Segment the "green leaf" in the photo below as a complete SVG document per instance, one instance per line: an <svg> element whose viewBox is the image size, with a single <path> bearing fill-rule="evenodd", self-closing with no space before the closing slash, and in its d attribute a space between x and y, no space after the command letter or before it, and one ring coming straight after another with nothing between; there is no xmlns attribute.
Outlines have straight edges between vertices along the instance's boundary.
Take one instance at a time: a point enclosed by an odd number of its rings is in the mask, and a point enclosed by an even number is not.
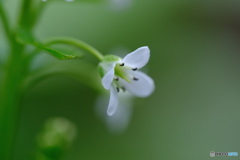
<svg viewBox="0 0 240 160"><path fill-rule="evenodd" d="M72 56L76 56L77 58L81 58L85 55L84 54L81 49L74 47L76 46L71 46L67 44L53 44L55 45L50 45L52 49L59 51L59 52L71 54Z"/></svg>
<svg viewBox="0 0 240 160"><path fill-rule="evenodd" d="M72 47L72 46L65 44L43 44L37 41L32 34L28 31L24 29L19 29L17 33L17 39L20 43L25 44L32 45L40 49L45 51L55 57L61 60L78 58L82 58L84 54L78 49Z"/></svg>
<svg viewBox="0 0 240 160"><path fill-rule="evenodd" d="M66 59L71 59L76 58L76 56L68 55L65 54L61 52L50 48L44 47L42 48L53 56L61 60Z"/></svg>
<svg viewBox="0 0 240 160"><path fill-rule="evenodd" d="M95 56L101 61L102 61L103 57L103 55L97 50L93 47L86 43L80 40L75 39L71 38L66 38L67 37L63 38L56 38L49 41L48 42L47 44L50 45L58 45L58 44L70 46L74 47L73 46L79 50L87 52Z"/></svg>
<svg viewBox="0 0 240 160"><path fill-rule="evenodd" d="M77 58L81 58L83 57L83 53L81 52L75 51L68 49L59 49L51 48L47 46L41 45L38 44L37 47L43 50L44 50L49 53L53 56L61 60L72 59Z"/></svg>

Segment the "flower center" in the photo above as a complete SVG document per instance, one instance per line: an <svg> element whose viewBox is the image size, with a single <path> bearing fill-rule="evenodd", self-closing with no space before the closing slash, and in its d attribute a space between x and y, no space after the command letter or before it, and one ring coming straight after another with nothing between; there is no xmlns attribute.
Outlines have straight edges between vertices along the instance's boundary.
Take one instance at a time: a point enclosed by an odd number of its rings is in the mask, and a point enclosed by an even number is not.
<svg viewBox="0 0 240 160"><path fill-rule="evenodd" d="M123 66L119 66L122 64L118 65L120 64L116 64L115 69L114 67L115 71L115 75L125 80L129 83L131 82L131 81L128 75L125 71L125 69L128 69L128 67Z"/></svg>

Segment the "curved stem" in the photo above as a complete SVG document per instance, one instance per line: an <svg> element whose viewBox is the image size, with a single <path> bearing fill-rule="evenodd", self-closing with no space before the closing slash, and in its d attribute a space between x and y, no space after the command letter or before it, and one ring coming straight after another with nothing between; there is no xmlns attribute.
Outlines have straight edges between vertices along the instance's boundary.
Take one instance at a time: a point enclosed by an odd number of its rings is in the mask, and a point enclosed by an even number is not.
<svg viewBox="0 0 240 160"><path fill-rule="evenodd" d="M100 80L96 70L95 66L88 63L82 62L77 65L72 62L68 61L67 63L67 60L64 64L62 63L57 63L48 65L43 68L36 73L37 72L35 72L31 74L26 78L22 88L23 88L24 92L26 92L38 83L50 77L57 76L65 76L70 77L77 80L93 89L98 92L102 92L103 88L99 82Z"/></svg>
<svg viewBox="0 0 240 160"><path fill-rule="evenodd" d="M76 39L70 38L57 38L53 39L46 43L46 45L58 44L59 43L69 44L77 47L86 51L90 53L94 56L96 57L101 61L103 59L103 55L97 50L95 48L84 42Z"/></svg>
<svg viewBox="0 0 240 160"><path fill-rule="evenodd" d="M93 84L91 79L89 78L91 77L87 77L83 78L81 77L83 76L75 73L73 73L66 71L59 71L57 72L47 73L34 78L35 79L31 79L27 84L28 85L24 87L25 89L24 91L26 92L32 88L32 87L41 82L49 78L57 76L63 76L68 77L79 80L82 83L86 85L100 93L104 91L103 90L100 85L94 84ZM77 78L80 77L82 78Z"/></svg>

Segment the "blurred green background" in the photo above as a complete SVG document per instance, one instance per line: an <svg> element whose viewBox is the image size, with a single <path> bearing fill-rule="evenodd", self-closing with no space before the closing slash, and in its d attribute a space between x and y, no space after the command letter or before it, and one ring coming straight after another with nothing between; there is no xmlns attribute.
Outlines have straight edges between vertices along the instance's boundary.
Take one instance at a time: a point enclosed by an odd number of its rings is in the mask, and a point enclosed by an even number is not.
<svg viewBox="0 0 240 160"><path fill-rule="evenodd" d="M78 135L73 145L64 159L69 160L79 159L88 160L171 160L175 159L182 160L200 160L211 159L209 155L210 151L223 152L231 151L240 152L239 134L240 106L240 49L239 45L240 35L240 1L233 1L213 0L209 1L167 0L133 0L125 4L123 0L116 5L109 2L99 3L62 2L50 3L46 8L35 30L36 36L42 39L58 36L67 36L83 40L92 45L104 54L108 54L123 48L130 52L142 46L149 46L151 50L151 56L150 61L146 69L151 77L155 80L156 89L152 96L144 99L136 98L132 117L128 128L124 133L114 134L109 132L103 121L96 115L94 107L98 95L95 91L74 79L62 76L52 77L40 83L25 94L22 107L14 159L18 160L30 158L35 150L36 136L41 129L46 119L56 116L66 117L78 126ZM8 0L7 4L11 19L15 18L15 8L19 7L19 0ZM87 55L86 60L97 65L97 61ZM237 159L237 157L214 157L218 159ZM73 60L77 67L82 60ZM62 65L67 62L61 61Z"/></svg>

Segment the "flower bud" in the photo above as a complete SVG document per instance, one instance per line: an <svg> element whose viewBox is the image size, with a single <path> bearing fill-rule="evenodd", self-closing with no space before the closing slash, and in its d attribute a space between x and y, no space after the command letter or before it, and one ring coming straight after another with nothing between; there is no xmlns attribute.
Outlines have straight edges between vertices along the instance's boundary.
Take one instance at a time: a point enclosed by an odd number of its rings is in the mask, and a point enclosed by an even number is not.
<svg viewBox="0 0 240 160"><path fill-rule="evenodd" d="M37 159L40 160L56 160L60 159L67 150L72 142L74 138L76 135L76 128L71 122L64 118L53 118L49 120L48 120L45 125L42 132L39 135L37 141L38 150Z"/></svg>

